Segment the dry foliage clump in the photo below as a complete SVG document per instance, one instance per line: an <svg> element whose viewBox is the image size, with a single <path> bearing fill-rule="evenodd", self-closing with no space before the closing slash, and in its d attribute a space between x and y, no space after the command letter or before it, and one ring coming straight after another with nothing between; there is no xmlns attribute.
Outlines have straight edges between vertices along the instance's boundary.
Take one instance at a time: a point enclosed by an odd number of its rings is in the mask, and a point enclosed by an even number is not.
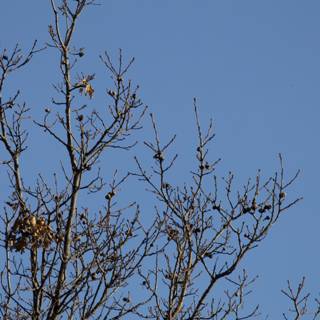
<svg viewBox="0 0 320 320"><path fill-rule="evenodd" d="M17 218L12 227L8 237L8 246L13 249L17 251L23 252L26 248L33 249L37 249L41 247L46 248L50 245L53 240L55 240L55 235L49 225L46 221L44 217L38 217L34 215L30 214L22 214Z"/></svg>

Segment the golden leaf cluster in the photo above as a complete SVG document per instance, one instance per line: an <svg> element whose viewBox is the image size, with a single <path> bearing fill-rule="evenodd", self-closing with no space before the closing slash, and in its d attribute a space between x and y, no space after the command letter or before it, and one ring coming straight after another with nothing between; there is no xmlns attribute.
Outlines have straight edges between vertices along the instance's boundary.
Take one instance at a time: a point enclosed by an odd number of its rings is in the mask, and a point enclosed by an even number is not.
<svg viewBox="0 0 320 320"><path fill-rule="evenodd" d="M84 78L81 82L80 93L83 93L83 91L85 95L89 95L90 98L92 98L94 93L94 89L93 88L86 78Z"/></svg>
<svg viewBox="0 0 320 320"><path fill-rule="evenodd" d="M8 241L9 246L17 251L22 252L27 248L37 248L42 247L47 248L51 243L54 238L54 233L43 217L38 217L34 215L29 214L18 218L15 222L11 230Z"/></svg>

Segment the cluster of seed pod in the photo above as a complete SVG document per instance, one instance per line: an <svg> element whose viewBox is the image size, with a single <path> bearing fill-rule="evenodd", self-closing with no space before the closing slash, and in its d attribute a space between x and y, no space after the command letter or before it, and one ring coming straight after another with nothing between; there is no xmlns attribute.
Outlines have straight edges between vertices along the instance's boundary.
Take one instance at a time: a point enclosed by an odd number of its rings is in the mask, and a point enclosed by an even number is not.
<svg viewBox="0 0 320 320"><path fill-rule="evenodd" d="M17 251L22 252L27 248L38 248L40 247L47 248L51 243L54 239L54 233L43 217L38 217L34 215L29 214L18 218L12 227L10 234L8 238L8 245Z"/></svg>
<svg viewBox="0 0 320 320"><path fill-rule="evenodd" d="M167 236L168 241L173 240L177 240L179 235L179 231L169 226L167 228L167 234L168 238Z"/></svg>

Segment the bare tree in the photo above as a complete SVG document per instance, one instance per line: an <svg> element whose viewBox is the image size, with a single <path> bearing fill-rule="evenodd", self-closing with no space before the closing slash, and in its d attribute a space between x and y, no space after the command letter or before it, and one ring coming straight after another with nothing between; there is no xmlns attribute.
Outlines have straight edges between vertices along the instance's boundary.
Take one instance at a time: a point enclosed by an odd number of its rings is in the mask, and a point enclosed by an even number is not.
<svg viewBox="0 0 320 320"><path fill-rule="evenodd" d="M147 110L138 95L138 87L126 78L133 59L125 64L121 50L116 64L107 53L99 57L113 81L113 87L107 89L108 107L101 111L89 108L82 99L90 99L96 94L93 86L94 74L84 74L79 71L79 62L85 54L84 49L75 47L73 38L80 15L89 6L96 5L95 0L50 0L54 21L49 27L50 42L45 46L57 50L61 82L55 85L56 95L52 100L52 107L45 109L42 120L36 120L32 123L62 147L63 152L57 156L57 163L61 163L61 173L53 173L51 182L39 174L35 186L26 185L20 165L27 146L28 131L24 121L30 116L27 103L20 103L20 90L12 98L6 95L6 81L9 75L29 63L34 55L41 51L35 42L29 52L24 55L18 45L11 51L4 49L0 55L0 139L4 153L1 157L1 164L7 168L11 193L1 214L1 242L2 264L0 298L1 319L171 319L248 319L259 315L258 305L247 310L244 305L254 279L249 278L246 270L239 270L240 261L262 241L283 212L295 205L301 198L287 202L286 193L298 176L298 171L292 178L286 179L282 158L279 154L280 170L264 182L259 171L253 180L249 179L240 192L234 188L234 173L220 179L214 173L219 160L209 161L208 156L209 144L214 137L212 121L206 131L200 124L196 100L194 106L198 143L195 149L195 169L191 172L192 184L179 186L169 179L178 155L170 158L168 150L173 147L175 137L162 144L153 114L151 120L154 131L154 140L144 142L154 160L154 166L147 169L143 161L135 157L137 171L125 173L122 177L116 171L110 182L106 181L99 168L99 160L104 152L110 152L114 149L130 150L136 145L127 138L141 128L141 121ZM120 188L129 178L143 181L156 202L153 222L148 226L142 222L139 204L135 202L119 205L116 200ZM305 313L303 304L307 297L299 298L300 288L296 295L289 285L286 295L294 304L298 320ZM101 200L101 209L96 211L87 204L89 196ZM142 294L136 295L131 293L138 280Z"/></svg>
<svg viewBox="0 0 320 320"><path fill-rule="evenodd" d="M280 215L300 200L299 198L289 203L285 201L286 191L296 179L299 172L291 179L285 182L282 158L280 154L280 171L265 181L261 181L259 171L253 181L249 180L243 187L243 191L233 192L234 175L230 173L223 181L222 192L219 191L218 179L214 174L214 169L219 160L213 162L207 161L208 143L213 139L212 122L206 132L202 132L195 101L195 114L198 136L198 144L196 150L197 167L192 173L193 185L173 188L167 178L167 173L172 167L176 158L165 160L165 151L172 143L174 138L163 146L160 144L158 132L154 121L155 142L144 142L154 155L157 165L149 175L137 158L136 160L139 170L137 175L149 185L151 191L161 203L163 208L158 210L157 215L162 227L162 232L166 237L164 249L157 256L156 264L150 269L141 273L147 288L154 298L156 304L145 313L141 313L140 317L155 319L224 319L231 316L236 319L252 318L258 314L258 306L244 315L243 304L247 286L252 282L244 270L237 280L232 280L230 277L238 267L242 259L265 238L272 225L277 222ZM232 284L230 290L225 290L225 299L215 298L214 289L222 281ZM199 287L199 278L206 284L203 288ZM206 181L209 177L213 182L213 187Z"/></svg>

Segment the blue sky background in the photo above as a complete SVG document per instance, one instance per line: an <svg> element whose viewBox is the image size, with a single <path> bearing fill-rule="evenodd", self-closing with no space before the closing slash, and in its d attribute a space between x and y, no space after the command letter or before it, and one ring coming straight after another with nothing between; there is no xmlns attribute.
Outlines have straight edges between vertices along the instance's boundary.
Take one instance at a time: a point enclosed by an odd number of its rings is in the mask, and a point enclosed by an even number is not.
<svg viewBox="0 0 320 320"><path fill-rule="evenodd" d="M243 264L252 276L259 274L260 278L255 285L253 300L259 302L264 313L276 320L286 308L286 299L280 294L280 289L285 287L287 278L296 283L303 275L307 275L307 287L315 295L320 291L319 227L320 223L319 210L320 153L318 142L320 134L319 118L320 52L320 2L316 0L219 0L173 0L105 0L100 7L91 7L81 18L75 38L75 45L86 48L86 54L79 66L79 72L96 73L97 78L94 84L97 94L92 104L101 104L105 101L102 93L108 82L97 56L106 49L115 56L119 47L129 59L132 55L137 59L130 73L131 78L141 86L141 96L156 117L163 139L174 133L178 135L176 147L180 157L175 173L178 182L190 179L186 176L195 164L195 130L192 106L192 97L197 97L203 124L212 116L215 124L216 138L211 147L211 155L214 160L220 156L223 160L216 172L223 177L230 170L236 173L238 183L242 184L260 168L266 176L273 174L278 165L277 154L282 152L288 174L293 175L298 168L303 172L292 190L291 198L302 195L304 200L284 215L257 251L253 251ZM0 15L0 48L11 48L18 42L27 49L35 38L42 44L49 40L47 29L52 20L48 1L2 0ZM32 115L39 119L45 106L49 105L54 92L51 85L59 79L56 51L49 49L39 55L21 72L13 76L7 88L9 94L21 86L23 98L32 109ZM24 169L31 181L37 171L53 172L59 165L55 157L56 151L37 130L31 130L30 148L25 156ZM127 167L133 168L133 162L127 154L116 153L117 164L125 171ZM145 122L146 132L137 136L145 139L150 132L150 124L147 118ZM105 158L109 167L115 166L114 159ZM154 203L150 198L145 203L146 208ZM137 148L140 158L147 156ZM38 147L46 151L39 154ZM1 182L1 190L6 188Z"/></svg>

